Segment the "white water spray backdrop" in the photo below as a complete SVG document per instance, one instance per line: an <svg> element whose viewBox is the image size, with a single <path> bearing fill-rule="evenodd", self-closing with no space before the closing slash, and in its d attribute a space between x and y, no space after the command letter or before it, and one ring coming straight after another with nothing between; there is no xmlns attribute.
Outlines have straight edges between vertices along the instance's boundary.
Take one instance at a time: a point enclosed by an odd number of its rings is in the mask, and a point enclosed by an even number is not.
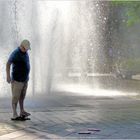
<svg viewBox="0 0 140 140"><path fill-rule="evenodd" d="M98 32L96 29L96 13L98 8L98 4L93 1L81 0L83 1L75 0L73 1L69 0L65 1L61 0L57 1L39 0L35 1L31 0L4 0L0 2L0 6L3 10L1 16L0 27L3 31L0 33L1 39L0 38L1 45L0 49L1 59L1 67L0 86L1 91L0 96L6 96L10 94L10 85L6 84L5 66L6 62L11 51L17 47L24 38L30 39L32 50L29 52L31 60L31 69L29 85L28 94L32 95L41 94L49 94L53 90L57 89L58 85L71 83L78 84L82 85L81 81L84 81L83 75L94 72L94 70L96 63L96 56L98 49L97 47L99 43L98 38ZM84 82L85 85L89 83Z"/></svg>

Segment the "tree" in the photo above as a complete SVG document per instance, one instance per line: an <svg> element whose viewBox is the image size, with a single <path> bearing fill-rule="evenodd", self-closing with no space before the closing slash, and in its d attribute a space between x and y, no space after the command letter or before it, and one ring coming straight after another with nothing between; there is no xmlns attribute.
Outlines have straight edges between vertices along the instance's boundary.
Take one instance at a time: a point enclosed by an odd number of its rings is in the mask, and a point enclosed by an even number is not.
<svg viewBox="0 0 140 140"><path fill-rule="evenodd" d="M125 8L125 14L127 18L127 22L126 20L127 26L132 26L137 23L140 23L140 1L134 1L122 0L124 1L116 0L112 0L113 7L114 6L120 6Z"/></svg>

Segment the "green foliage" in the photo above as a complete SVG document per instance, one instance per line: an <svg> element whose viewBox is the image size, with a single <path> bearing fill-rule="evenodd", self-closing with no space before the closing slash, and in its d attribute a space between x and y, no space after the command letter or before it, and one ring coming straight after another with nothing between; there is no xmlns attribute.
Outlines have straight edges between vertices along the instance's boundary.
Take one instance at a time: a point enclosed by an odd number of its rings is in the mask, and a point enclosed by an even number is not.
<svg viewBox="0 0 140 140"><path fill-rule="evenodd" d="M126 9L125 14L127 17L127 26L131 26L137 23L140 23L140 1L136 1L122 0L124 1L116 0L112 0L112 5L115 6L120 6Z"/></svg>
<svg viewBox="0 0 140 140"><path fill-rule="evenodd" d="M120 69L123 69L131 71L139 71L140 73L140 59L135 59L137 58L133 59L122 60L119 64Z"/></svg>

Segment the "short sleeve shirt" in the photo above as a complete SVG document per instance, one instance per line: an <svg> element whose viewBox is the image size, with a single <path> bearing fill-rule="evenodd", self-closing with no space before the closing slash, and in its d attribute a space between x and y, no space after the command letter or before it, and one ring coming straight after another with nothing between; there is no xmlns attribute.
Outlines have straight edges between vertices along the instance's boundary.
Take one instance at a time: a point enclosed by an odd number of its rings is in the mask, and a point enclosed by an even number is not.
<svg viewBox="0 0 140 140"><path fill-rule="evenodd" d="M19 47L13 51L10 56L8 60L8 62L12 64L12 73L11 71L12 80L14 80L20 82L27 82L29 79L30 65L29 56L27 52L22 52Z"/></svg>

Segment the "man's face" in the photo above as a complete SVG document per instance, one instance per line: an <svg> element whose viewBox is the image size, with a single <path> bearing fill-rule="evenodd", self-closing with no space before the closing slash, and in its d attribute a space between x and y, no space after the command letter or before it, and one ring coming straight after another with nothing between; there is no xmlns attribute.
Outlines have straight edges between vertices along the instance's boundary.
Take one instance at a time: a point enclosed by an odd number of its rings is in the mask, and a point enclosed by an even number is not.
<svg viewBox="0 0 140 140"><path fill-rule="evenodd" d="M22 44L20 48L21 50L21 51L25 53L26 52L28 51Z"/></svg>

